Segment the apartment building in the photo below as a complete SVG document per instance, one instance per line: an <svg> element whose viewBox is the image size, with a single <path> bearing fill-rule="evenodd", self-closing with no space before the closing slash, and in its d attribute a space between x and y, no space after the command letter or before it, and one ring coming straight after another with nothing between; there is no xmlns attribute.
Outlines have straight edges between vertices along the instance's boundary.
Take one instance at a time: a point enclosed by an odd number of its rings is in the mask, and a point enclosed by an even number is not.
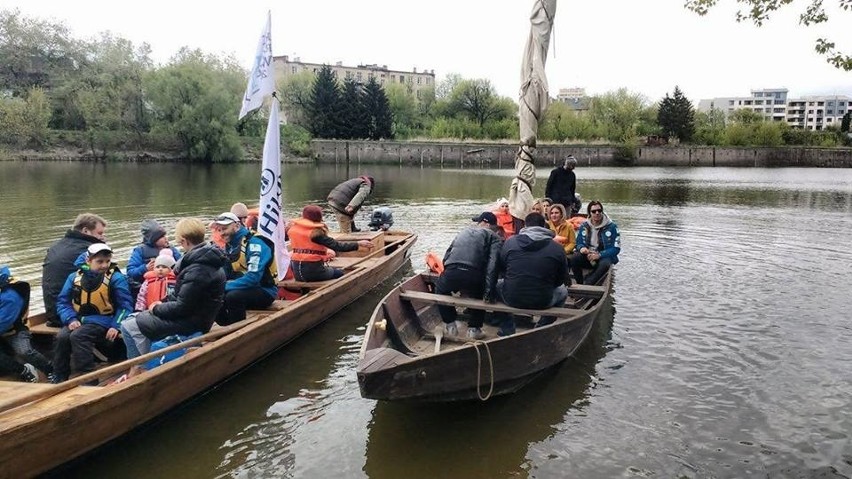
<svg viewBox="0 0 852 479"><path fill-rule="evenodd" d="M841 95L833 95L829 96L809 96L798 99L789 100L787 106L786 121L791 127L813 130L819 130L841 124L843 116L852 109L852 97Z"/></svg>
<svg viewBox="0 0 852 479"><path fill-rule="evenodd" d="M750 96L746 97L721 97L710 99L704 99L699 101L698 110L708 112L712 109L721 110L726 116L734 111L740 109L748 109L763 116L765 120L782 122L786 120L786 107L788 90L783 88L771 88L769 89L752 90Z"/></svg>
<svg viewBox="0 0 852 479"><path fill-rule="evenodd" d="M561 88L557 96L556 100L569 106L573 110L580 112L589 110L590 106L590 98L587 96L584 88L576 87L572 88Z"/></svg>
<svg viewBox="0 0 852 479"><path fill-rule="evenodd" d="M385 65L371 64L352 66L343 65L342 62L337 62L333 65L329 65L340 81L349 77L359 83L365 83L371 78L376 78L379 84L384 85L395 83L408 85L417 98L421 98L421 91L426 88L435 86L435 70L418 72L416 68L411 71L391 70ZM273 57L273 63L279 82L288 76L297 74L303 71L310 71L316 74L325 64L302 62L299 57L290 58L288 55Z"/></svg>

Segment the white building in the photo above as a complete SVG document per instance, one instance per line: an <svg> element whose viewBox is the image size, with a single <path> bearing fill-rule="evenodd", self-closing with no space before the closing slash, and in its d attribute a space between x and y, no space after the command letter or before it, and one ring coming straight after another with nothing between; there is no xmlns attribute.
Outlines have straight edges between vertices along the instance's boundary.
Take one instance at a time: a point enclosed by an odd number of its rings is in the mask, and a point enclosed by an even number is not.
<svg viewBox="0 0 852 479"><path fill-rule="evenodd" d="M810 130L821 130L828 127L840 125L843 117L847 112L852 111L852 97L841 95L833 95L829 96L809 96L798 99L792 99L788 101L786 119L788 125L797 128L802 128Z"/></svg>
<svg viewBox="0 0 852 479"><path fill-rule="evenodd" d="M773 88L769 89L751 90L751 96L745 97L722 97L700 100L698 106L698 111L708 112L712 109L716 109L722 111L726 117L731 113L739 109L749 109L761 115L768 121L776 121L781 122L786 120L786 107L788 90L784 88Z"/></svg>

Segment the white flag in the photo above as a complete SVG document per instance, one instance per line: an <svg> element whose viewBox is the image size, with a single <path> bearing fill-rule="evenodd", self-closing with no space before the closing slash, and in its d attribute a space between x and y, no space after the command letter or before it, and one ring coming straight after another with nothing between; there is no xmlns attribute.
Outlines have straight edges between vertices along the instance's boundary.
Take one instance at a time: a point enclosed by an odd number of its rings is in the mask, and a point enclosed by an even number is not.
<svg viewBox="0 0 852 479"><path fill-rule="evenodd" d="M268 12L268 16L265 28L259 40L254 63L248 82L238 119L242 119L245 115L261 106L265 97L271 95L275 90L275 83L273 63L271 35L271 12Z"/></svg>
<svg viewBox="0 0 852 479"><path fill-rule="evenodd" d="M268 122L264 146L260 184L260 201L257 234L272 241L274 248L275 259L278 271L278 280L283 279L290 265L290 256L285 245L284 221L281 200L280 145L279 104L277 98L273 96Z"/></svg>

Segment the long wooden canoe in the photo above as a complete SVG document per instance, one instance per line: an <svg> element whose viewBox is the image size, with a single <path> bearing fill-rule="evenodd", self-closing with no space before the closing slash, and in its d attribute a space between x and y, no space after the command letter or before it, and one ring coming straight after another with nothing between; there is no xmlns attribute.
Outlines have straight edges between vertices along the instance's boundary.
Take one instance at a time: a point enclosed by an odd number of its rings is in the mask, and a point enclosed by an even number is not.
<svg viewBox="0 0 852 479"><path fill-rule="evenodd" d="M417 237L411 233L387 231L382 246L365 257L341 257L334 261L347 271L342 278L317 285L301 285L306 294L296 300L283 302L276 310L252 311L244 322L222 328L216 328L193 343L200 346L177 359L120 383L103 386L84 386L92 376L108 377L129 367L129 362L119 363L57 385L0 381L0 478L16 479L35 476L58 466L124 434L222 381L305 332L366 293L395 272L407 261Z"/></svg>
<svg viewBox="0 0 852 479"><path fill-rule="evenodd" d="M390 292L376 308L368 324L357 368L357 374L362 397L383 400L432 401L485 400L491 397L516 391L546 369L568 358L586 339L609 298L612 272L606 275L597 286L570 286L567 306L543 311L515 309L500 303L488 304L480 300L432 294L435 275L425 273L413 277ZM487 336L481 340L467 340L465 327L459 327L459 336L455 338L442 337L443 325L437 308L439 304L506 312L516 314L517 334L499 338L497 327L485 325L482 330ZM557 321L535 329L533 320L544 313L557 316Z"/></svg>

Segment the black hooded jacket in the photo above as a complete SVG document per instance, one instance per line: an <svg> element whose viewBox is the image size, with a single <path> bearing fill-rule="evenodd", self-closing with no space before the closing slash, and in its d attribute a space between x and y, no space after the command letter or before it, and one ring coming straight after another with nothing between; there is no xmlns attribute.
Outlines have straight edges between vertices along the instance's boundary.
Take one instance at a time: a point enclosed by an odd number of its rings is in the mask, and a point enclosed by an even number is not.
<svg viewBox="0 0 852 479"><path fill-rule="evenodd" d="M553 200L553 202L562 204L569 213L575 200L576 184L576 176L573 169L565 169L563 166L552 170L547 182L545 192L545 196Z"/></svg>
<svg viewBox="0 0 852 479"><path fill-rule="evenodd" d="M42 286L44 305L46 312L47 320L58 320L56 305L57 299L69 275L77 269L74 263L78 256L85 251L91 244L103 242L102 240L70 228L66 233L64 237L52 245L48 250L43 264L42 277Z"/></svg>
<svg viewBox="0 0 852 479"><path fill-rule="evenodd" d="M502 292L505 303L513 307L531 309L544 309L550 306L554 288L563 284L568 268L567 260L562 246L553 241L554 233L546 228L536 226L523 228L520 233L511 237L504 243L499 256L499 267L504 277Z"/></svg>
<svg viewBox="0 0 852 479"><path fill-rule="evenodd" d="M140 313L136 320L141 332L150 339L158 339L171 334L191 334L195 332L207 332L212 325L223 302L226 275L223 268L228 262L224 252L214 245L208 243L191 249L180 261L176 267L177 277L174 293L168 296L163 303L156 305L151 312Z"/></svg>
<svg viewBox="0 0 852 479"><path fill-rule="evenodd" d="M445 253L443 261L445 267L456 265L464 266L482 273L484 283L483 298L493 298L497 277L497 259L503 242L492 230L476 226L471 226L459 232Z"/></svg>

